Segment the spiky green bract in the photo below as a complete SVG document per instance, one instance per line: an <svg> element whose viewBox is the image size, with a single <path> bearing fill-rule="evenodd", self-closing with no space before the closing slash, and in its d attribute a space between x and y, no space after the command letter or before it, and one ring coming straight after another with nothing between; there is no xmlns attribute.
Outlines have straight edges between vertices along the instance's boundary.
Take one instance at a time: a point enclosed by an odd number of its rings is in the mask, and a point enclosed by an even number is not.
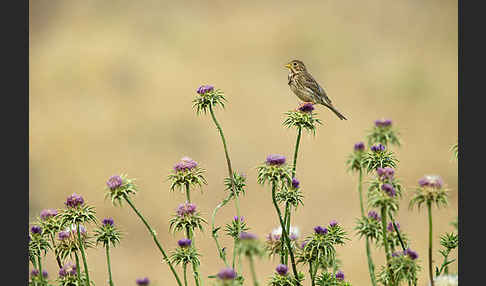
<svg viewBox="0 0 486 286"><path fill-rule="evenodd" d="M77 236L76 230L76 226L70 226L65 231L69 233L68 237L64 239L59 239L56 248L58 254L63 262L67 257L73 258L75 252L80 251L79 240ZM89 236L87 232L81 232L81 244L82 242L85 249L94 247L95 243L92 241L92 237Z"/></svg>
<svg viewBox="0 0 486 286"><path fill-rule="evenodd" d="M93 222L93 223L97 223L97 220L95 216L96 212L94 207L87 204L83 204L75 207L67 207L65 210L58 214L60 221L60 223L63 227L69 225L85 224Z"/></svg>
<svg viewBox="0 0 486 286"><path fill-rule="evenodd" d="M289 204L296 208L300 205L303 205L303 200L304 196L303 196L301 188L297 188L288 187L288 185L284 184L281 188L276 194L276 199L278 203L284 202Z"/></svg>
<svg viewBox="0 0 486 286"><path fill-rule="evenodd" d="M227 235L233 238L238 240L241 233L242 232L246 232L250 229L249 228L244 220L243 222L241 219L235 219L230 223L226 224L224 229Z"/></svg>
<svg viewBox="0 0 486 286"><path fill-rule="evenodd" d="M268 182L271 186L273 184L278 188L276 190L281 189L285 186L290 186L292 178L291 173L292 170L290 166L286 164L280 165L271 165L263 164L257 167L258 176L256 181L260 184L263 185Z"/></svg>
<svg viewBox="0 0 486 286"><path fill-rule="evenodd" d="M439 208L442 206L447 206L448 202L447 197L447 190L444 188L437 188L426 186L422 187L418 187L415 191L411 200L408 207L412 210L415 205L420 209L421 205L425 203L430 203L431 205L435 204Z"/></svg>
<svg viewBox="0 0 486 286"><path fill-rule="evenodd" d="M458 159L458 145L457 143L455 144L451 147L451 153L452 151L456 159Z"/></svg>
<svg viewBox="0 0 486 286"><path fill-rule="evenodd" d="M440 276L442 273L447 274L448 274L448 265L454 262L455 260L456 259L449 260L448 257L451 251L458 247L458 235L454 233L447 233L443 235L442 235L440 239L440 244L445 248L439 251L443 257L443 262L440 268L436 266L436 276Z"/></svg>
<svg viewBox="0 0 486 286"><path fill-rule="evenodd" d="M362 217L361 219L357 219L357 225L355 229L360 237L361 238L366 237L373 242L377 242L381 240L382 238L381 221L368 217Z"/></svg>
<svg viewBox="0 0 486 286"><path fill-rule="evenodd" d="M281 255L283 249L282 244L282 240L279 236L279 238L274 237L272 234L269 234L265 242L265 250L270 258L276 255ZM290 239L290 243L292 251L296 252L297 246L297 240L295 239Z"/></svg>
<svg viewBox="0 0 486 286"><path fill-rule="evenodd" d="M43 234L53 235L53 236L61 230L63 226L61 224L59 213L55 216L50 216L44 219L42 219L38 218L37 223L42 228L43 232Z"/></svg>
<svg viewBox="0 0 486 286"><path fill-rule="evenodd" d="M37 274L39 275L31 276L30 282L29 280L28 285L31 286L55 286L52 284L48 283L47 279L44 277L42 277L42 274Z"/></svg>
<svg viewBox="0 0 486 286"><path fill-rule="evenodd" d="M328 232L324 234L314 233L310 236L305 239L307 242L300 252L298 256L298 262L306 264L312 263L321 267L325 268L330 267L335 264L336 258L336 254L335 245L343 245L346 238L346 232L338 225L335 226L328 228Z"/></svg>
<svg viewBox="0 0 486 286"><path fill-rule="evenodd" d="M351 284L350 283L343 280L337 279L333 273L326 272L322 272L317 278L316 276L316 285L323 286L351 286Z"/></svg>
<svg viewBox="0 0 486 286"><path fill-rule="evenodd" d="M202 94L197 94L195 99L193 101L193 106L196 110L198 116L201 112L202 113L206 114L210 106L215 107L219 104L223 109L226 100L224 96L224 92L219 89L214 89L210 91Z"/></svg>
<svg viewBox="0 0 486 286"><path fill-rule="evenodd" d="M321 120L315 117L317 114L313 112L303 112L298 110L296 111L290 111L286 112L287 117L282 124L288 128L294 127L303 129L308 131L315 135L316 127L317 124L322 124Z"/></svg>
<svg viewBox="0 0 486 286"><path fill-rule="evenodd" d="M233 180L236 193L236 196L239 196L241 194L245 195L245 191L244 187L246 186L246 178L244 175L234 172L233 175ZM228 177L224 179L225 190L230 192L234 196L232 188L232 183L231 179Z"/></svg>
<svg viewBox="0 0 486 286"><path fill-rule="evenodd" d="M302 285L302 283L305 279L305 275L301 272L299 272L297 278L289 274L285 275L280 275L277 273L274 274L271 279L268 285L273 286L293 286Z"/></svg>
<svg viewBox="0 0 486 286"><path fill-rule="evenodd" d="M170 190L173 191L176 189L178 189L184 193L186 186L193 187L197 187L201 188L203 184L207 184L206 180L203 175L205 170L197 166L189 170L187 169L178 171L174 170L169 174L168 179L171 181Z"/></svg>
<svg viewBox="0 0 486 286"><path fill-rule="evenodd" d="M251 256L262 257L265 252L264 246L262 244L258 239L240 239L240 241L238 245L237 252L246 256Z"/></svg>
<svg viewBox="0 0 486 286"><path fill-rule="evenodd" d="M369 132L367 136L368 141L368 145L370 146L376 143L381 143L386 146L393 145L400 146L400 141L398 136L401 134L397 131L393 129L392 125L386 126L377 126L375 125Z"/></svg>
<svg viewBox="0 0 486 286"><path fill-rule="evenodd" d="M401 244L399 239L401 238L405 246L409 244L409 239L407 235L403 230L399 230L400 232L400 238L398 236L397 232L394 229L393 231L389 231L387 234L387 238L388 244L392 252L396 249L401 249ZM377 246L381 247L384 247L384 243L383 239L379 242L382 242Z"/></svg>
<svg viewBox="0 0 486 286"><path fill-rule="evenodd" d="M380 209L386 206L389 211L396 212L399 208L398 195L391 196L383 190L381 188L382 184L381 182L377 183L376 182L372 182L368 190L367 195L367 200L369 208L375 208Z"/></svg>
<svg viewBox="0 0 486 286"><path fill-rule="evenodd" d="M363 168L365 168L368 173L375 171L379 167L383 168L387 167L396 168L399 161L395 156L393 152L385 150L386 151L373 152L375 151L369 151L363 154L362 160L362 164Z"/></svg>
<svg viewBox="0 0 486 286"><path fill-rule="evenodd" d="M112 203L115 207L118 203L118 206L122 206L122 203L125 197L129 198L129 195L135 195L138 191L138 189L135 183L135 179L129 179L126 174L121 174L120 176L122 179L122 185L118 187L112 189L108 187L106 187L107 191L105 198L110 197Z"/></svg>
<svg viewBox="0 0 486 286"><path fill-rule="evenodd" d="M169 229L170 230L174 233L178 231L185 231L189 228L192 232L196 229L203 231L203 223L207 223L207 221L203 218L199 212L197 212L193 214L186 214L182 216L181 216L177 214L172 216L173 217L169 220L170 224Z"/></svg>
<svg viewBox="0 0 486 286"><path fill-rule="evenodd" d="M418 265L417 259L413 259L406 255L401 254L397 256L391 257L389 271L387 271L386 267L382 266L380 271L377 276L379 282L383 285L400 285L409 282L408 286L409 285L417 285L418 273L422 268ZM392 280L394 284L391 283Z"/></svg>
<svg viewBox="0 0 486 286"><path fill-rule="evenodd" d="M197 252L197 250L192 246L188 246L190 247L179 247L174 251L173 252L170 257L171 262L177 265L181 264L184 265L191 264L199 266L200 264L199 256L200 256Z"/></svg>
<svg viewBox="0 0 486 286"><path fill-rule="evenodd" d="M67 274L63 276L59 276L56 280L58 286L86 286L87 284L86 276L83 273L79 274L73 274L67 273ZM90 280L92 286L93 285L95 284L91 281ZM78 275L80 275L79 279L78 280Z"/></svg>
<svg viewBox="0 0 486 286"><path fill-rule="evenodd" d="M41 255L45 256L50 249L52 249L46 236L43 229L41 233L30 233L30 240L28 245L29 249L29 256L33 258L34 257L40 257Z"/></svg>
<svg viewBox="0 0 486 286"><path fill-rule="evenodd" d="M348 158L346 162L347 168L348 171L353 172L357 172L363 168L363 159L365 152L361 150L356 150L348 156Z"/></svg>
<svg viewBox="0 0 486 286"><path fill-rule="evenodd" d="M99 226L94 232L95 232L96 243L102 243L105 248L107 246L114 247L118 244L119 244L122 237L122 235L119 229L113 225L109 224Z"/></svg>

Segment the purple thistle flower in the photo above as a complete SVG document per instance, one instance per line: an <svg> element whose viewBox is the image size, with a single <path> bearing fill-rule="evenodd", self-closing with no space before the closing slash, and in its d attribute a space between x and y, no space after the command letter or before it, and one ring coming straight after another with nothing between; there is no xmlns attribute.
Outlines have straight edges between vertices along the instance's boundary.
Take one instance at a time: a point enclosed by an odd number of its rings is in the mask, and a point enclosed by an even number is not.
<svg viewBox="0 0 486 286"><path fill-rule="evenodd" d="M76 275L77 273L76 265L70 262L67 262L59 271L59 275L60 277L64 277L68 275Z"/></svg>
<svg viewBox="0 0 486 286"><path fill-rule="evenodd" d="M378 221L382 220L381 219L377 212L375 211L369 211L368 213L368 217Z"/></svg>
<svg viewBox="0 0 486 286"><path fill-rule="evenodd" d="M414 251L409 248L406 249L404 254L408 255L412 260L414 260L418 258L418 256L417 252Z"/></svg>
<svg viewBox="0 0 486 286"><path fill-rule="evenodd" d="M192 242L190 239L185 238L183 239L182 239L178 241L178 245L182 248L186 248L190 246Z"/></svg>
<svg viewBox="0 0 486 286"><path fill-rule="evenodd" d="M354 151L363 151L365 148L365 146L363 142L359 142L355 144L354 147Z"/></svg>
<svg viewBox="0 0 486 286"><path fill-rule="evenodd" d="M104 226L108 225L112 226L114 225L114 221L113 218L104 218L102 221L102 225Z"/></svg>
<svg viewBox="0 0 486 286"><path fill-rule="evenodd" d="M196 211L197 206L195 204L186 202L187 203L181 204L179 205L176 212L178 216L182 217L188 215L193 215Z"/></svg>
<svg viewBox="0 0 486 286"><path fill-rule="evenodd" d="M39 270L35 269L34 268L31 272L31 277L34 277L39 275Z"/></svg>
<svg viewBox="0 0 486 286"><path fill-rule="evenodd" d="M291 183L293 188L296 189L298 189L300 185L300 183L295 177L292 179L292 183Z"/></svg>
<svg viewBox="0 0 486 286"><path fill-rule="evenodd" d="M394 227L392 222L389 222L387 228L388 231L392 232L394 231ZM397 222L395 222L397 229L400 230L400 224Z"/></svg>
<svg viewBox="0 0 486 286"><path fill-rule="evenodd" d="M393 252L392 255L392 257L396 257L400 256L400 253L398 252Z"/></svg>
<svg viewBox="0 0 486 286"><path fill-rule="evenodd" d="M149 281L148 277L143 277L145 278L140 278L136 279L136 284L139 286L144 286L149 285L150 281Z"/></svg>
<svg viewBox="0 0 486 286"><path fill-rule="evenodd" d="M42 271L42 276L45 278L49 277L48 276L48 272L45 270Z"/></svg>
<svg viewBox="0 0 486 286"><path fill-rule="evenodd" d="M288 271L288 267L287 266L283 264L279 264L276 268L276 272L280 275L284 276L287 275Z"/></svg>
<svg viewBox="0 0 486 286"><path fill-rule="evenodd" d="M213 90L214 88L213 86L209 85L204 85L200 86L197 90L197 93L201 95L209 92Z"/></svg>
<svg viewBox="0 0 486 286"><path fill-rule="evenodd" d="M340 269L335 275L336 279L341 280L341 281L344 280L344 274Z"/></svg>
<svg viewBox="0 0 486 286"><path fill-rule="evenodd" d="M307 240L305 241L303 241L300 246L301 246L301 249L304 249L308 242Z"/></svg>
<svg viewBox="0 0 486 286"><path fill-rule="evenodd" d="M234 216L234 218L233 218L236 223L239 219L242 223L244 221L244 217L243 216L239 217L238 216Z"/></svg>
<svg viewBox="0 0 486 286"><path fill-rule="evenodd" d="M55 209L45 209L41 211L40 216L41 220L45 220L52 217L56 216L58 213L59 212Z"/></svg>
<svg viewBox="0 0 486 286"><path fill-rule="evenodd" d="M35 225L31 227L31 233L34 234L40 234L42 232L42 228L39 226Z"/></svg>
<svg viewBox="0 0 486 286"><path fill-rule="evenodd" d="M70 232L66 231L63 231L59 232L58 236L59 240L64 241L64 240L69 238L70 234Z"/></svg>
<svg viewBox="0 0 486 286"><path fill-rule="evenodd" d="M279 166L285 164L286 161L286 157L281 155L276 154L272 154L267 157L266 162L267 165L275 165Z"/></svg>
<svg viewBox="0 0 486 286"><path fill-rule="evenodd" d="M376 171L379 178L382 179L382 180L386 178L387 179L392 180L394 175L394 169L390 167L386 167L384 168L379 167Z"/></svg>
<svg viewBox="0 0 486 286"><path fill-rule="evenodd" d="M298 108L299 111L304 112L312 112L314 109L314 105L311 103L306 103L302 105Z"/></svg>
<svg viewBox="0 0 486 286"><path fill-rule="evenodd" d="M108 179L106 183L108 187L110 190L114 190L122 186L123 182L122 178L118 175L113 175Z"/></svg>
<svg viewBox="0 0 486 286"><path fill-rule="evenodd" d="M251 233L245 232L241 232L241 234L239 236L240 239L243 240L254 240L258 237L256 235Z"/></svg>
<svg viewBox="0 0 486 286"><path fill-rule="evenodd" d="M338 222L335 220L331 220L329 224L331 226L329 227L334 227L338 225Z"/></svg>
<svg viewBox="0 0 486 286"><path fill-rule="evenodd" d="M328 229L326 228L321 227L323 226L317 226L313 228L315 229L314 230L316 234L320 234L323 235L328 233Z"/></svg>
<svg viewBox="0 0 486 286"><path fill-rule="evenodd" d="M298 239L298 235L295 233L290 233L289 235L289 239L293 241L293 240L297 240Z"/></svg>
<svg viewBox="0 0 486 286"><path fill-rule="evenodd" d="M441 177L437 175L427 175L422 178L418 182L421 187L429 187L433 188L438 189L442 188L443 184L443 181Z"/></svg>
<svg viewBox="0 0 486 286"><path fill-rule="evenodd" d="M386 147L385 149L385 146L380 143L378 144L374 144L376 145L371 146L371 151L376 152L381 152L385 151Z"/></svg>
<svg viewBox="0 0 486 286"><path fill-rule="evenodd" d="M396 194L395 188L390 184L386 183L381 186L381 189L387 193L390 197L394 197Z"/></svg>
<svg viewBox="0 0 486 286"><path fill-rule="evenodd" d="M74 193L68 197L65 203L66 206L69 207L76 207L80 206L84 204L84 200L82 196L75 193Z"/></svg>
<svg viewBox="0 0 486 286"><path fill-rule="evenodd" d="M174 170L177 171L189 171L196 167L197 167L198 163L192 159L186 156L186 157L181 158L181 160L174 166Z"/></svg>
<svg viewBox="0 0 486 286"><path fill-rule="evenodd" d="M217 275L221 280L231 280L235 279L237 274L236 273L232 268L225 268L221 270Z"/></svg>
<svg viewBox="0 0 486 286"><path fill-rule="evenodd" d="M383 119L381 120L375 120L375 126L378 127L386 127L391 125L392 124L392 120L388 119Z"/></svg>

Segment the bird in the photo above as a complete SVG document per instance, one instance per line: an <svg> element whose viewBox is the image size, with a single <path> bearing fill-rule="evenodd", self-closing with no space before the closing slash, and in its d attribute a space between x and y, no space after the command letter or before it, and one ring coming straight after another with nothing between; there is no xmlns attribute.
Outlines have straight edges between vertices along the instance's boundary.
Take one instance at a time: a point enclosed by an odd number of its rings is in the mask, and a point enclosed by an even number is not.
<svg viewBox="0 0 486 286"><path fill-rule="evenodd" d="M290 88L297 97L306 103L320 104L325 106L335 113L341 120L347 120L347 118L338 111L333 105L330 99L324 90L307 70L303 62L299 60L293 60L288 63L284 66L289 69L288 80L288 84Z"/></svg>

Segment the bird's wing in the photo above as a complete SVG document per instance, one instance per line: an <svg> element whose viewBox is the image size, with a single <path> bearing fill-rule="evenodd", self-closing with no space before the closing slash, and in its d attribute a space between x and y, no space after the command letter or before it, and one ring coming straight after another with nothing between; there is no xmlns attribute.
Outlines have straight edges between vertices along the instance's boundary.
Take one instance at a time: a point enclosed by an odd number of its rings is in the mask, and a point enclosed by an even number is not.
<svg viewBox="0 0 486 286"><path fill-rule="evenodd" d="M300 78L301 78L302 85L307 89L309 89L313 94L317 94L322 100L331 105L331 101L327 96L325 91L309 73L303 73Z"/></svg>

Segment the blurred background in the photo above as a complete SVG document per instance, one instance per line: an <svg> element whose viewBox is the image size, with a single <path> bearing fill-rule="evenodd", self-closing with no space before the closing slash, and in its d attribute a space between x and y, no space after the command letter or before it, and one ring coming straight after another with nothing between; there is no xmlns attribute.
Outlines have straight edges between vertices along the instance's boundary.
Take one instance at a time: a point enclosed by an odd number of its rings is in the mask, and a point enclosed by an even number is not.
<svg viewBox="0 0 486 286"><path fill-rule="evenodd" d="M75 1L30 1L30 202L31 222L43 208L62 208L66 197L74 192L82 194L87 202L96 207L98 218L111 216L125 234L120 246L112 250L112 268L116 285L135 285L135 278L147 276L158 285L176 285L145 227L128 207L116 208L104 199L105 183L109 176L123 172L137 179L140 190L134 201L155 228L164 247L171 250L182 236L168 234L168 220L185 197L182 193L170 192L166 178L173 165L184 155L195 159L206 171L208 185L191 195L208 221L215 206L224 198L223 179L227 174L222 144L210 116L196 116L191 102L199 85L211 84L223 90L228 101L226 109L215 111L225 132L234 169L248 175L247 195L241 199L242 212L252 231L262 239L278 225L269 190L256 184L256 167L272 152L292 157L297 132L283 127L284 112L296 108L299 102L287 86L287 70L282 66L292 59L300 59L326 90L335 105L350 120L342 121L324 107L317 107L318 116L324 124L318 128L316 137L306 133L301 142L297 171L305 197L305 206L294 215L292 224L300 227L302 237L311 233L314 226L336 219L343 224L351 239L338 253L346 279L355 285L370 285L363 240L357 238L353 229L360 213L357 189L357 176L346 172L345 162L355 143L364 139L375 119L390 118L401 134L403 146L395 149L400 163L397 173L406 190L397 220L411 240L411 247L418 251L422 268L419 285L427 285L427 211L408 211L408 203L419 178L426 174L440 174L449 188L450 207L434 211L434 259L440 264L439 235L454 230L450 223L457 217L457 164L449 150L457 141L457 45L457 1L382 0L362 1ZM204 233L197 233L196 239L201 251L203 276L214 274L222 268L208 225ZM106 261L103 248L88 249L88 262L96 285L107 285ZM263 259L256 262L260 281L268 281L279 261ZM235 214L234 205L229 204L218 213L217 225L224 226ZM45 267L53 279L58 275L55 260L49 255ZM384 263L383 251L374 249L373 254L377 268ZM224 238L223 245L231 248L231 240ZM246 266L247 284L252 280ZM451 271L456 272L458 265L454 262Z"/></svg>

